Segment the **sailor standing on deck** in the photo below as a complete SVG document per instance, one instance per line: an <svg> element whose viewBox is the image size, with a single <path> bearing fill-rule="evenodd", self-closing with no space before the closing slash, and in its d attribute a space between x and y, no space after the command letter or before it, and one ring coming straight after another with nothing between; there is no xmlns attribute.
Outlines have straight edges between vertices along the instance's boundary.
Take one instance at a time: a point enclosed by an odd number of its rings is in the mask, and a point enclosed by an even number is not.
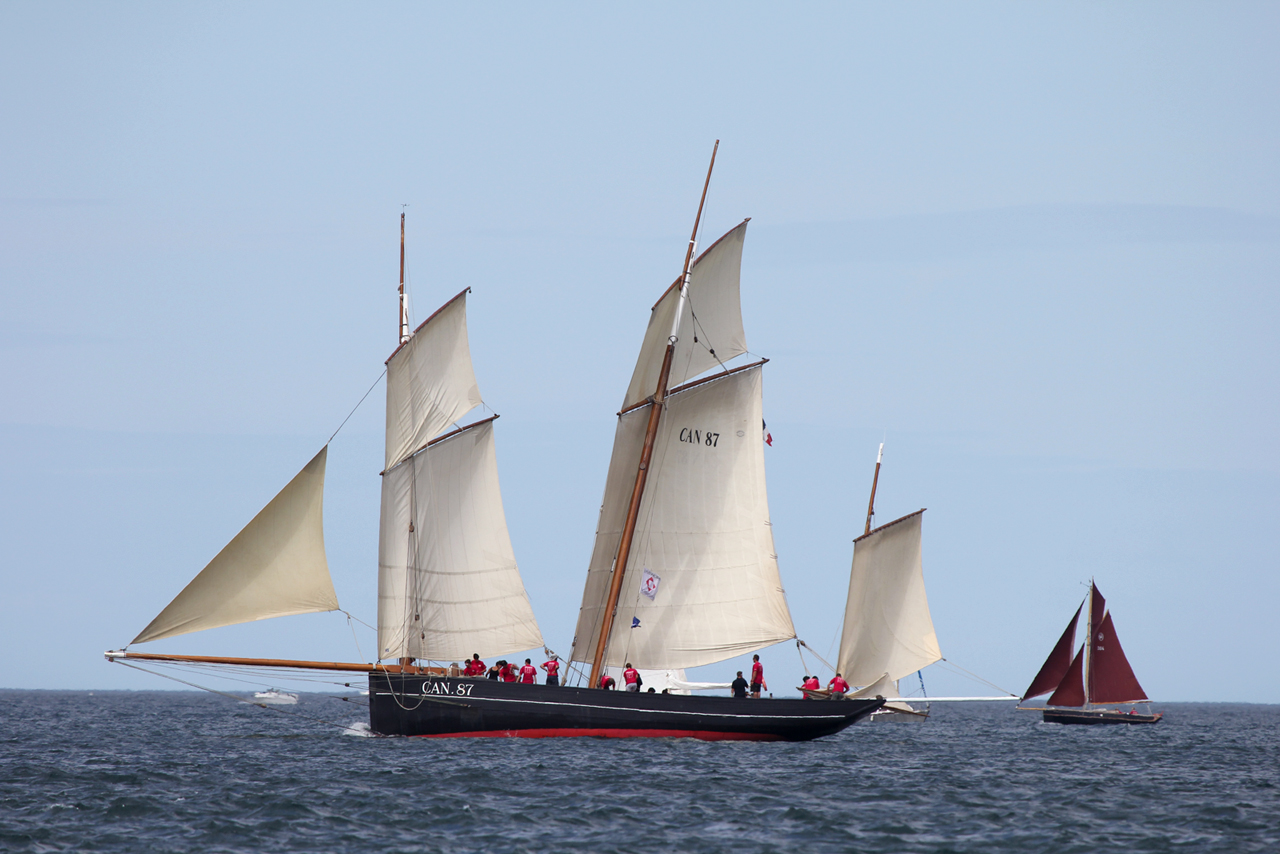
<svg viewBox="0 0 1280 854"><path fill-rule="evenodd" d="M762 688L767 690L767 686L764 681L763 676L763 667L759 659L759 654L753 655L753 661L750 684L751 697L759 699Z"/></svg>
<svg viewBox="0 0 1280 854"><path fill-rule="evenodd" d="M835 677L829 681L828 685L833 695L843 695L848 691L849 687L847 681L843 679L840 673L836 673Z"/></svg>
<svg viewBox="0 0 1280 854"><path fill-rule="evenodd" d="M626 684L624 689L628 692L639 692L643 683L638 671L628 662L623 672L623 677Z"/></svg>
<svg viewBox="0 0 1280 854"><path fill-rule="evenodd" d="M748 683L743 677L742 671L737 671L737 675L731 684L731 693L734 698L743 699L747 697L747 693Z"/></svg>
<svg viewBox="0 0 1280 854"><path fill-rule="evenodd" d="M520 669L520 682L523 684L536 684L537 670L531 663L531 659L526 658L524 665Z"/></svg>
<svg viewBox="0 0 1280 854"><path fill-rule="evenodd" d="M557 655L552 654L549 660L543 663L540 667L547 672L545 684L549 686L559 686L558 672L559 664Z"/></svg>

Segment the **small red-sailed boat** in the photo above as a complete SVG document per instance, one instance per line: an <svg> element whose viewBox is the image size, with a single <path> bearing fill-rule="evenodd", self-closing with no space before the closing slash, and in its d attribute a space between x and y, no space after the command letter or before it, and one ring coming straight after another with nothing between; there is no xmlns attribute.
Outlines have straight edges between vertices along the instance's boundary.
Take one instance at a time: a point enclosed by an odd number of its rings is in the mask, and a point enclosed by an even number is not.
<svg viewBox="0 0 1280 854"><path fill-rule="evenodd" d="M1151 713L1149 699L1137 680L1119 642L1104 598L1091 580L1090 591L1024 695L1023 701L1052 692L1045 707L1030 707L1019 705L1020 710L1042 710L1044 722L1067 724L1153 724L1162 720L1162 713ZM1076 626L1087 603L1088 637L1074 656ZM1115 707L1145 703L1148 712Z"/></svg>

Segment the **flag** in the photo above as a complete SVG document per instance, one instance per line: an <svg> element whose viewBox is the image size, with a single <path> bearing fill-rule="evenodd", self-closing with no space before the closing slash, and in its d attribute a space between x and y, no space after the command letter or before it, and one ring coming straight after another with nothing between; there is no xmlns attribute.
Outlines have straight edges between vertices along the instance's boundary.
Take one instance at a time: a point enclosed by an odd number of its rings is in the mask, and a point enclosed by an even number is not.
<svg viewBox="0 0 1280 854"><path fill-rule="evenodd" d="M772 446L772 442L773 442L771 434L767 429L767 423L762 418L762 428L763 436L764 440L767 445Z"/></svg>
<svg viewBox="0 0 1280 854"><path fill-rule="evenodd" d="M640 587L640 592L652 601L654 600L660 583L661 578L646 568L642 572Z"/></svg>
<svg viewBox="0 0 1280 854"><path fill-rule="evenodd" d="M633 616L631 628L633 629L640 626L640 622L639 618Z"/></svg>

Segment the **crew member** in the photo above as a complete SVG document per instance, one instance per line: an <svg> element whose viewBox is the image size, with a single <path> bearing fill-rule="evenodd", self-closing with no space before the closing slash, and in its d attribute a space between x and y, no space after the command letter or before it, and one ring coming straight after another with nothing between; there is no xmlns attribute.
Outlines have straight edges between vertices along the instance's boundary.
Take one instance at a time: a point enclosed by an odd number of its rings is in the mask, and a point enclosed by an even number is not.
<svg viewBox="0 0 1280 854"><path fill-rule="evenodd" d="M485 674L486 670L486 666L477 653L473 653L472 659L467 662L463 674L465 676L481 676Z"/></svg>
<svg viewBox="0 0 1280 854"><path fill-rule="evenodd" d="M745 699L747 696L748 683L743 677L742 671L737 671L737 675L735 679L731 684L731 690L733 698Z"/></svg>
<svg viewBox="0 0 1280 854"><path fill-rule="evenodd" d="M517 681L518 676L515 668L509 663L504 660L500 664L499 676L503 682L508 683Z"/></svg>
<svg viewBox="0 0 1280 854"><path fill-rule="evenodd" d="M806 693L803 695L807 699L812 699L807 692L821 690L820 681L816 675L807 675L802 685L802 687Z"/></svg>
<svg viewBox="0 0 1280 854"><path fill-rule="evenodd" d="M643 683L638 671L628 662L625 667L623 674L625 685L626 692L639 692Z"/></svg>
<svg viewBox="0 0 1280 854"><path fill-rule="evenodd" d="M840 673L836 673L834 678L828 682L828 686L834 695L843 695L848 691L849 687L847 681L843 679Z"/></svg>
<svg viewBox="0 0 1280 854"><path fill-rule="evenodd" d="M545 684L549 686L559 686L558 670L559 666L558 657L553 654L549 660L540 665L541 669L545 670L547 674Z"/></svg>
<svg viewBox="0 0 1280 854"><path fill-rule="evenodd" d="M763 674L763 667L759 659L759 654L753 655L753 661L751 673L750 688L752 698L759 698L762 688L767 691L767 686L764 681Z"/></svg>
<svg viewBox="0 0 1280 854"><path fill-rule="evenodd" d="M519 670L521 684L536 684L537 670L531 663L531 659L526 658L524 665Z"/></svg>
<svg viewBox="0 0 1280 854"><path fill-rule="evenodd" d="M606 673L601 676L599 687L606 690L614 690L616 686L614 678Z"/></svg>

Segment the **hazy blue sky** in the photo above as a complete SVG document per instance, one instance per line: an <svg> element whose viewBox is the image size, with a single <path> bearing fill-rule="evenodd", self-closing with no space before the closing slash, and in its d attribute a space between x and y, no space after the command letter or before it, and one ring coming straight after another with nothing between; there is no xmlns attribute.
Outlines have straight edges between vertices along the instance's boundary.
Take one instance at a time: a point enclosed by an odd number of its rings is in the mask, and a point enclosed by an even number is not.
<svg viewBox="0 0 1280 854"><path fill-rule="evenodd" d="M100 651L126 643L322 445L375 378L395 343L398 216L408 202L409 271L417 319L466 285L477 378L498 422L499 461L512 540L544 634L554 649L569 650L615 422L652 302L678 273L712 141L723 139L708 202L706 238L751 216L743 267L743 308L751 350L771 359L764 381L771 505L784 580L799 634L823 652L835 639L878 442L887 442L878 509L882 522L925 505L925 577L944 655L1016 692L1026 687L1095 575L1141 682L1155 699L1279 701L1280 303L1280 6L1236 3L489 6L8 3L0 8L0 660L0 687L162 687L169 684L102 663ZM325 514L330 563L343 606L370 622L374 616L382 386L332 444ZM352 659L359 655L342 616L327 614L233 627L151 646L173 651ZM766 653L775 689L801 674L793 646ZM927 674L935 694L984 690L941 673Z"/></svg>

